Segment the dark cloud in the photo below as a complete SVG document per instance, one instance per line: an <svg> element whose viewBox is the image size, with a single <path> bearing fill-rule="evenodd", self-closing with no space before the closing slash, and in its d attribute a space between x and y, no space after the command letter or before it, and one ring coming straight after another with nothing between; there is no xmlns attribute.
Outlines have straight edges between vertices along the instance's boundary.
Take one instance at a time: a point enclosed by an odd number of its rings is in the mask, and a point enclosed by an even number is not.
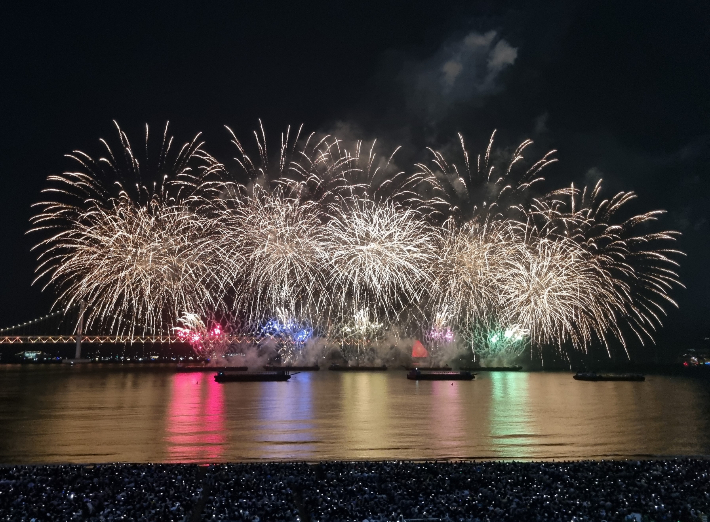
<svg viewBox="0 0 710 522"><path fill-rule="evenodd" d="M432 125L445 118L457 104L479 104L484 96L499 91L502 87L500 80L501 73L514 64L517 57L517 49L513 47L493 29L483 34L473 31L460 38L445 42L433 56L420 63L411 64L400 75L400 80L404 88L403 96L408 100L407 108L414 116L422 112Z"/></svg>

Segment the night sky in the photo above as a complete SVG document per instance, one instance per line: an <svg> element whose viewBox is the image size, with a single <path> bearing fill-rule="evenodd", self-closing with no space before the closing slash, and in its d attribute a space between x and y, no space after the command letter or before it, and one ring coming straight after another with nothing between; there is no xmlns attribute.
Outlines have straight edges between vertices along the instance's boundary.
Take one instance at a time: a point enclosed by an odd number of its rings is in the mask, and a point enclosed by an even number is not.
<svg viewBox="0 0 710 522"><path fill-rule="evenodd" d="M31 284L36 261L30 250L36 238L25 236L32 210L48 175L75 167L63 155L77 149L99 155L99 137L115 140L114 119L138 142L146 122L157 130L167 120L180 143L203 131L207 150L220 158L233 155L224 125L228 125L247 142L260 117L274 144L288 124L351 138L376 139L386 147L402 145L401 164L423 158L424 147L449 147L461 132L472 152L484 150L492 130L498 129L496 146L510 149L526 138L535 140L531 159L557 148L559 162L546 170L546 190L605 179L605 195L629 189L640 195L632 208L639 213L658 208L668 210L660 228L680 230L683 235L678 245L686 254L680 273L687 288L672 291L681 308L671 310L657 339L660 351L677 351L700 347L710 332L710 209L710 9L707 2L544 2L545 7L531 7L529 2L408 2L250 2L208 3L166 2L158 8L150 3L46 3L17 2L4 8L0 18L2 117L0 148L2 256L0 260L0 328L47 314L53 295Z"/></svg>

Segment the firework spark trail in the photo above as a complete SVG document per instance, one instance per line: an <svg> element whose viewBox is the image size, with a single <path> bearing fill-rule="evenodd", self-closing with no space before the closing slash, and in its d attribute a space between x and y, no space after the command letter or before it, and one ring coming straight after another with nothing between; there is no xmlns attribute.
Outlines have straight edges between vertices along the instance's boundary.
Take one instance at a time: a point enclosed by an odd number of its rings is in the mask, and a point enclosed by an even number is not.
<svg viewBox="0 0 710 522"><path fill-rule="evenodd" d="M219 296L224 290L214 275L216 256L211 242L215 226L192 210L192 201L199 197L200 176L214 160L200 149L199 135L175 152L166 127L158 151L151 156L146 125L145 157L141 164L126 135L116 123L120 145L118 154L102 139L106 155L96 160L77 150L68 157L78 161L83 170L48 177L51 187L42 191L52 199L34 205L41 211L32 218L33 231L54 234L34 247L39 253L38 279L47 278L46 286L54 286L60 291L54 306L68 306L83 300L87 306L87 328L96 323L117 332L144 333L163 333L164 328L172 326L183 309L201 312L218 305Z"/></svg>
<svg viewBox="0 0 710 522"><path fill-rule="evenodd" d="M346 316L363 309L374 309L379 317L390 318L408 304L419 302L433 282L430 267L436 259L436 231L424 222L415 211L402 208L390 202L380 204L364 200L352 200L349 204L333 209L329 220L325 227L330 272L328 278L333 297L332 307L341 309L341 315Z"/></svg>
<svg viewBox="0 0 710 522"><path fill-rule="evenodd" d="M572 186L557 192L546 200L535 200L528 211L531 220L536 221L542 233L554 238L566 237L579 244L593 261L605 272L608 283L614 289L599 296L607 299L607 311L613 311L615 318L608 326L617 338L626 346L620 323L627 324L642 343L647 339L653 340L653 332L661 323L661 315L665 315L663 303L678 305L667 293L676 286L683 286L676 271L678 263L673 257L683 255L680 251L656 246L676 239L680 233L672 231L653 232L649 233L641 231L659 218L665 211L653 211L631 217L618 223L614 222L617 214L624 206L636 198L633 192L619 192L610 199L600 200L601 180L590 190L586 187L581 191Z"/></svg>
<svg viewBox="0 0 710 522"><path fill-rule="evenodd" d="M517 324L529 331L530 339L534 345L561 344L569 339L577 348L587 348L594 334L602 336L609 326L609 318L602 305L605 301L599 298L609 287L604 275L574 242L562 239L552 241L546 238L537 239L522 243L518 255L507 257L500 266L503 280L499 287L500 308L505 310L506 324Z"/></svg>
<svg viewBox="0 0 710 522"><path fill-rule="evenodd" d="M332 204L355 198L382 202L393 201L406 208L416 208L423 212L432 212L441 201L423 196L430 183L427 174L419 173L410 174L396 169L393 159L399 148L395 149L389 156L378 155L375 140L367 148L362 141L356 141L347 147L343 141L332 135L304 134L302 125L294 134L289 126L281 135L277 156L268 153L266 134L260 121L260 129L254 133L257 154L254 159L231 129L226 127L239 154L235 159L237 167L236 172L215 161L208 173L217 178L212 189L221 194L231 194L235 197L250 196L256 185L269 192L278 188L284 196L303 201L313 201L323 206L325 211Z"/></svg>
<svg viewBox="0 0 710 522"><path fill-rule="evenodd" d="M183 206L164 206L156 202L146 207L136 207L129 202L120 202L110 209L92 207L73 221L71 228L58 233L46 242L46 247L40 256L39 278L48 276L49 282L61 288L57 301L69 306L81 300L87 304L87 328L96 322L114 330L135 333L138 325L148 332L160 332L171 326L183 309L203 313L219 308L218 297L225 291L214 276L220 268L211 246L216 228Z"/></svg>
<svg viewBox="0 0 710 522"><path fill-rule="evenodd" d="M522 142L508 159L506 164L496 165L491 156L496 131L493 131L485 154L479 154L473 166L462 135L458 134L463 160L463 165L450 162L442 152L428 148L433 157L431 164L419 163L415 165L420 183L430 186L435 195L430 201L437 208L444 208L444 217L451 216L462 222L466 222L481 213L490 217L502 212L506 212L507 208L516 204L524 197L533 185L545 180L539 175L544 168L558 160L551 156L557 152L553 150L548 152L516 178L513 174L516 165L525 163L524 152L533 143L530 139Z"/></svg>
<svg viewBox="0 0 710 522"><path fill-rule="evenodd" d="M250 321L257 321L273 315L277 310L284 309L305 317L322 312L326 286L324 269L327 259L324 235L318 206L311 202L285 197L280 188L268 193L256 185L252 197L245 197L236 202L228 201L226 209L218 215L217 222L222 232L219 241L225 250L233 246L239 249L238 255L244 261L237 264L236 271L223 274L236 290L234 309L246 311Z"/></svg>
<svg viewBox="0 0 710 522"><path fill-rule="evenodd" d="M420 163L411 175L397 169L392 156L377 155L374 142L367 148L359 141L348 147L334 136L284 132L276 156L270 156L263 127L256 134L257 155L254 160L232 133L239 154L235 173L203 151L198 136L177 151L165 129L158 151L151 154L146 132L145 157L140 160L120 127L118 155L102 140L108 155L97 160L79 151L69 155L81 165L81 170L50 177L49 200L38 204L32 230L50 235L38 244L39 258L38 278L58 289L57 306L86 301L89 322L123 332L156 332L220 312L249 325L255 336L273 316L358 346L384 335L387 328L426 324L441 345L456 334L481 355L516 355L523 347L562 346L567 342L582 350L611 335L624 343L623 328L627 324L643 342L660 323L671 289L680 283L675 271L677 251L655 246L677 237L675 232L638 232L661 216L656 210L616 223L617 212L636 196L623 192L607 200L599 200L600 184L592 190L562 189L530 201L529 188L542 180L540 170L556 160L549 153L527 168L523 156L531 141L524 141L505 162L493 160L493 135L486 151L472 164L462 138L463 167L436 151L431 165Z"/></svg>
<svg viewBox="0 0 710 522"><path fill-rule="evenodd" d="M447 315L453 320L458 321L458 326L464 325L475 318L485 319L488 315L498 313L495 309L499 290L496 283L501 271L501 264L507 257L515 254L513 248L516 237L512 232L508 223L504 221L474 220L459 227L448 221L443 228L442 242L434 272L438 278L436 286L439 294L434 296L434 308L440 316L440 328L446 323L442 316Z"/></svg>

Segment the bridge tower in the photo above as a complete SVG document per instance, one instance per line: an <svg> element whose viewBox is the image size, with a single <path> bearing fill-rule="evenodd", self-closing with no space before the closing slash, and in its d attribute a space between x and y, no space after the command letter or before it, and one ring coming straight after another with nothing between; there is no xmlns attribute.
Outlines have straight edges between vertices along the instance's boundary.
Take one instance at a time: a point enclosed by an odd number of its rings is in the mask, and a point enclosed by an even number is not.
<svg viewBox="0 0 710 522"><path fill-rule="evenodd" d="M78 319L77 328L76 341L75 360L81 360L81 345L83 330L83 317L85 309L85 304L83 300L80 303L79 315Z"/></svg>

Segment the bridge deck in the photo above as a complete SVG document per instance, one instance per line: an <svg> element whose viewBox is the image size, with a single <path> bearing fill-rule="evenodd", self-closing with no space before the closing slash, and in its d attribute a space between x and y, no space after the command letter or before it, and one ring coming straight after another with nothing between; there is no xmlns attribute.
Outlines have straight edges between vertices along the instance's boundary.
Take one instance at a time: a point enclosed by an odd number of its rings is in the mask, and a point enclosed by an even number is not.
<svg viewBox="0 0 710 522"><path fill-rule="evenodd" d="M81 344L112 344L135 343L176 343L185 342L174 336L139 336L141 335L129 336L81 335ZM64 343L68 344L76 342L76 335L20 335L16 336L0 336L0 344L60 344Z"/></svg>

